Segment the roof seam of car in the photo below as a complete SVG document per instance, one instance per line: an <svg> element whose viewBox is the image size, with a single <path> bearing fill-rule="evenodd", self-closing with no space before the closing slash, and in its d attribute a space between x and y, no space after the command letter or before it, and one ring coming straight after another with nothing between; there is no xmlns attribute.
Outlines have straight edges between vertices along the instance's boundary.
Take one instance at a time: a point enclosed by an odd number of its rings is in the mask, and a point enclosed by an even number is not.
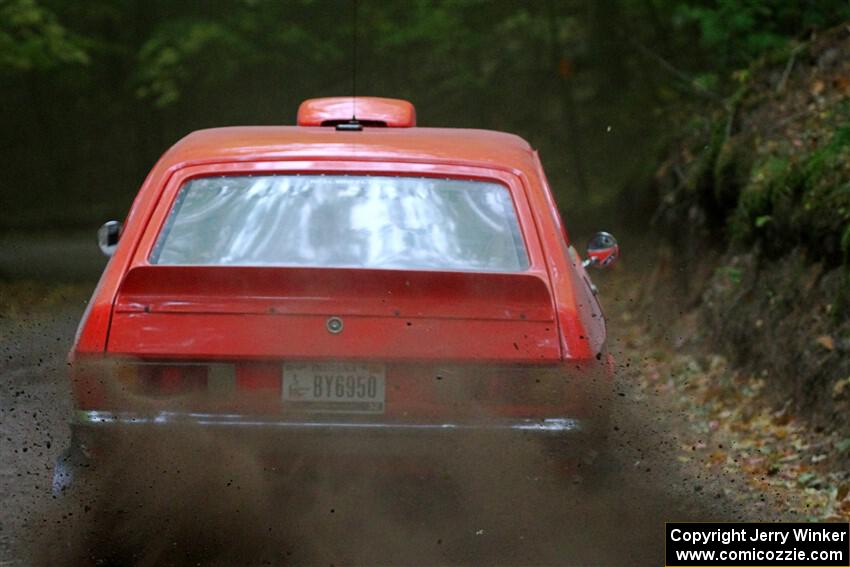
<svg viewBox="0 0 850 567"><path fill-rule="evenodd" d="M266 162L293 162L302 161L325 162L346 162L416 164L432 164L483 169L506 172L519 177L523 175L522 169L516 167L479 160L463 160L432 158L424 159L400 158L393 156L389 159L377 157L364 157L352 155L342 155L333 157L321 156L297 155L278 156L266 155L264 156L235 156L231 159L188 160L171 164L166 171L166 177L173 175L176 171L193 167L200 167L227 164L232 164Z"/></svg>

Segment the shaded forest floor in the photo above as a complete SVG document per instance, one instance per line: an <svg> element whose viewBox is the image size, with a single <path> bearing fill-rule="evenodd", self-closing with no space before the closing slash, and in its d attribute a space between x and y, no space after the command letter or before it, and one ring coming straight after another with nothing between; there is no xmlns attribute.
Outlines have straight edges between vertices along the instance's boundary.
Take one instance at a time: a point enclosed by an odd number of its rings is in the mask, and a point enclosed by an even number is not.
<svg viewBox="0 0 850 567"><path fill-rule="evenodd" d="M737 368L725 357L707 347L696 328L700 320L699 307L670 317L669 289L656 287L646 273L639 277L640 285L634 285L635 279L627 272L605 274L608 289L609 328L613 330L619 365L620 385L637 402L645 401L654 407L674 440L668 457L681 463L699 478L740 478L746 485L723 487L723 494L742 501L771 500L784 510L784 519L833 520L850 520L850 473L846 466L850 442L840 431L827 430L795 415L790 402L777 407L775 392L770 392L770 382L763 377Z"/></svg>

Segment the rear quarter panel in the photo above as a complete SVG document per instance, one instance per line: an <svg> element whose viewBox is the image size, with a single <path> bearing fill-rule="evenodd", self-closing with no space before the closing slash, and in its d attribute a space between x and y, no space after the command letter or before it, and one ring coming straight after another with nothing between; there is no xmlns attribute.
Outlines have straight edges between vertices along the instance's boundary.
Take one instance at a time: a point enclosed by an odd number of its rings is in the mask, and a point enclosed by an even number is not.
<svg viewBox="0 0 850 567"><path fill-rule="evenodd" d="M541 245L544 249L563 342L564 358L570 360L588 361L593 359L602 360L605 356L607 334L605 320L599 303L592 291L589 279L578 255L570 244L568 235L539 158L535 152L536 168L533 175L528 177L529 195L537 217Z"/></svg>
<svg viewBox="0 0 850 567"><path fill-rule="evenodd" d="M143 183L133 202L124 223L118 246L106 266L81 319L69 357L69 361L73 362L77 356L93 356L102 355L106 348L114 301L119 287L127 271L140 237L146 226L156 203L160 196L165 182L176 168L168 170L161 159L153 168Z"/></svg>

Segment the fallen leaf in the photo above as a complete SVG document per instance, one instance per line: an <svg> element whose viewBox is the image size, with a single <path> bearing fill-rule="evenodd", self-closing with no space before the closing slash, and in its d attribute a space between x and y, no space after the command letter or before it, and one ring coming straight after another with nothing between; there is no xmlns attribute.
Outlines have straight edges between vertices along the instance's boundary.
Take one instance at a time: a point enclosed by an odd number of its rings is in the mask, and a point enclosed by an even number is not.
<svg viewBox="0 0 850 567"><path fill-rule="evenodd" d="M817 483L818 479L817 474L811 472L807 472L800 475L797 479L798 483L803 486L811 486Z"/></svg>
<svg viewBox="0 0 850 567"><path fill-rule="evenodd" d="M717 465L725 463L727 459L726 453L722 451L714 451L709 457L709 462L714 465Z"/></svg>
<svg viewBox="0 0 850 567"><path fill-rule="evenodd" d="M815 342L827 350L833 351L835 347L833 338L828 335L822 335L816 338Z"/></svg>
<svg viewBox="0 0 850 567"><path fill-rule="evenodd" d="M850 378L846 378L848 379L843 379L836 381L834 385L832 394L833 398L837 398L841 397L845 390L850 384Z"/></svg>
<svg viewBox="0 0 850 567"><path fill-rule="evenodd" d="M791 421L791 416L783 411L783 413L776 415L773 420L773 423L778 426L783 426L789 424Z"/></svg>

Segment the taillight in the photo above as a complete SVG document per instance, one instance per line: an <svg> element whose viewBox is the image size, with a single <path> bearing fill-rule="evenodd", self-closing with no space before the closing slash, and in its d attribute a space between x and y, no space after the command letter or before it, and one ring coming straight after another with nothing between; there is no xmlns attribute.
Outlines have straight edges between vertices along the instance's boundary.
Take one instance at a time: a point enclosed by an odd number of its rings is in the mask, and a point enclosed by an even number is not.
<svg viewBox="0 0 850 567"><path fill-rule="evenodd" d="M440 367L433 369L437 382L435 389L441 401L455 400L500 405L508 404L525 405L556 405L561 403L571 378L563 367L533 366L470 366Z"/></svg>
<svg viewBox="0 0 850 567"><path fill-rule="evenodd" d="M492 416L531 417L550 417L554 415L581 415L593 410L592 393L600 383L597 378L598 369L590 366L561 365L512 365L435 367L433 385L434 401L446 407L455 407L468 412L482 412Z"/></svg>
<svg viewBox="0 0 850 567"><path fill-rule="evenodd" d="M194 364L158 364L154 363L136 365L137 378L136 382L140 389L140 394L146 394L154 396L172 396L202 392L206 390L209 370L208 365Z"/></svg>
<svg viewBox="0 0 850 567"><path fill-rule="evenodd" d="M505 395L504 401L515 406L542 407L562 406L569 395L575 396L575 392L571 387L572 377L560 366L548 366L542 367L527 366L507 368L497 373L496 380L499 386L499 390Z"/></svg>
<svg viewBox="0 0 850 567"><path fill-rule="evenodd" d="M204 395L211 398L226 397L234 391L236 382L234 365L218 363L182 363L145 361L122 359L96 359L76 362L72 370L72 379L77 405L81 409L116 409L141 398L153 398L162 399L196 395Z"/></svg>

